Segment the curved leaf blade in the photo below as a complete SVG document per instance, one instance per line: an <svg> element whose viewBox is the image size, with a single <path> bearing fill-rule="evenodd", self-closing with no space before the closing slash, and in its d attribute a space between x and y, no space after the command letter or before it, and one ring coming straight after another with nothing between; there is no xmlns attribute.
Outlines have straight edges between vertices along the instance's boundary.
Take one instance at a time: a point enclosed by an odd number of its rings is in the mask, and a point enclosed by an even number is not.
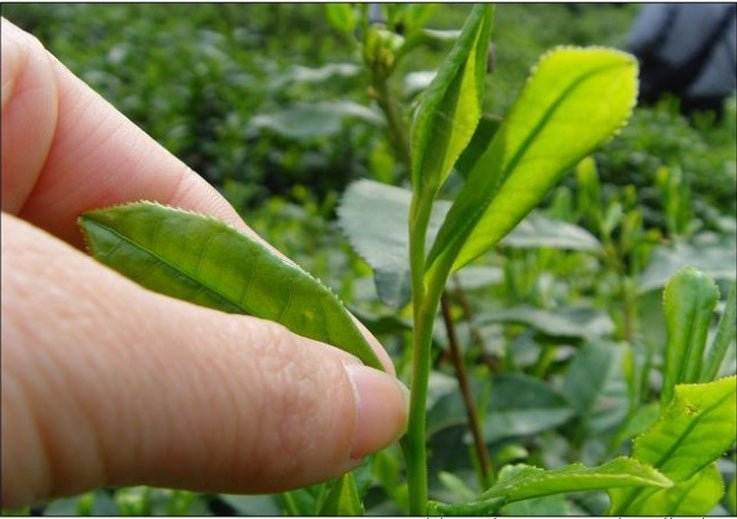
<svg viewBox="0 0 737 519"><path fill-rule="evenodd" d="M416 112L411 132L412 183L419 190L434 193L448 177L454 164L471 139L482 113L481 105L485 91L486 66L494 8L487 4L474 7L453 47L422 97Z"/></svg>
<svg viewBox="0 0 737 519"><path fill-rule="evenodd" d="M672 482L654 468L631 458L621 457L597 467L587 467L581 464L574 464L551 470L525 465L505 466L500 473L498 482L488 490L482 494L482 498L505 497L506 503L561 493L594 490L603 490L612 488L652 486L666 488L672 486Z"/></svg>
<svg viewBox="0 0 737 519"><path fill-rule="evenodd" d="M147 288L166 295L225 312L251 315L278 322L300 335L331 344L357 356L366 364L383 370L381 363L350 315L330 289L292 262L278 255L261 241L245 235L214 218L150 202L138 202L89 212L79 218L89 249L95 258Z"/></svg>
<svg viewBox="0 0 737 519"><path fill-rule="evenodd" d="M663 386L660 400L666 404L673 395L673 389L677 384L699 382L709 326L719 297L718 288L711 278L693 268L685 268L677 273L668 283L664 291L663 302L668 338L665 360Z"/></svg>
<svg viewBox="0 0 737 519"><path fill-rule="evenodd" d="M637 86L637 63L633 57L620 51L602 48L566 48L556 48L542 57L526 85L485 152L475 164L439 232L428 259L428 270L440 261L456 270L492 247L535 206L566 171L608 139L627 121L636 100Z"/></svg>
<svg viewBox="0 0 737 519"><path fill-rule="evenodd" d="M677 484L687 482L715 461L734 444L737 433L737 377L733 376L704 384L677 385L671 400L658 419L647 431L635 439L632 457L655 467ZM624 515L637 510L648 492L629 490L614 494L610 513ZM658 515L673 513L670 509L659 510ZM704 509L700 514L707 513L710 509ZM692 499L699 498L696 494Z"/></svg>

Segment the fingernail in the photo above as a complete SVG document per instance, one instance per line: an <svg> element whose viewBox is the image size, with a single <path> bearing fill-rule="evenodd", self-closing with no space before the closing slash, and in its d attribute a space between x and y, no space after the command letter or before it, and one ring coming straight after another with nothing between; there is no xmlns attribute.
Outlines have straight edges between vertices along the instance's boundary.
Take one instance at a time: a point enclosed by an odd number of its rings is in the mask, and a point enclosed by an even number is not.
<svg viewBox="0 0 737 519"><path fill-rule="evenodd" d="M359 459L390 444L405 432L408 414L409 396L409 391L398 379L379 370L362 365L351 365L344 366L353 386L357 411L357 425L351 455L352 459Z"/></svg>

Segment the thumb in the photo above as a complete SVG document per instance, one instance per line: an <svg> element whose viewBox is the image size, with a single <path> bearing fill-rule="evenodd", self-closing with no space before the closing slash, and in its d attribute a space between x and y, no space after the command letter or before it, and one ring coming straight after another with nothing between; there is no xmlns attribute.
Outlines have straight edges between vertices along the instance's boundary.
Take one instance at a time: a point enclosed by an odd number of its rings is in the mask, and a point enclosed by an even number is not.
<svg viewBox="0 0 737 519"><path fill-rule="evenodd" d="M12 507L105 485L143 484L222 492L271 492L302 486L334 477L358 464L361 457L392 442L403 432L406 420L406 390L392 375L363 366L353 357L333 347L292 334L282 326L251 317L229 315L161 296L143 289L40 230L12 216L2 214L2 414L2 505Z"/></svg>

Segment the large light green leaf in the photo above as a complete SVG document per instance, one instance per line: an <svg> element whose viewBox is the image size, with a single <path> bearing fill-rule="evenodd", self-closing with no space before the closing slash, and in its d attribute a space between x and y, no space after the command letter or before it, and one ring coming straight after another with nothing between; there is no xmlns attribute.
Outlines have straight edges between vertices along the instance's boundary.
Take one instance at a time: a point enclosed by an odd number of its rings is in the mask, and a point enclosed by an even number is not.
<svg viewBox="0 0 737 519"><path fill-rule="evenodd" d="M379 360L352 318L332 291L292 262L278 255L264 244L213 218L149 202L139 202L85 213L79 218L90 252L100 261L149 289L197 304L231 313L246 314L279 322L297 334L331 344L355 355L368 365L381 369Z"/></svg>
<svg viewBox="0 0 737 519"><path fill-rule="evenodd" d="M663 503L679 502L681 507L688 507L693 514L706 514L711 507L693 509L689 507L705 502L702 493L709 493L714 483L690 480L707 468L734 444L737 433L737 377L733 376L704 384L679 385L675 387L674 397L664 409L656 422L644 433L634 440L633 457L658 469L676 484L670 495ZM652 493L651 491L629 490L612 493L612 506L610 513L623 515L637 513ZM671 508L657 510L657 515L675 513ZM697 488L707 488L702 492L692 488L698 483ZM650 513L655 513L655 509L648 509Z"/></svg>
<svg viewBox="0 0 737 519"><path fill-rule="evenodd" d="M356 516L363 515L364 511L360 498L358 494L356 482L353 474L349 472L335 482L320 510L320 515L337 516Z"/></svg>
<svg viewBox="0 0 737 519"><path fill-rule="evenodd" d="M423 94L414 118L411 134L412 182L416 189L434 194L449 175L455 162L471 139L481 116L483 98L485 91L486 66L493 15L493 5L475 5L467 20L459 37L428 88Z"/></svg>
<svg viewBox="0 0 737 519"><path fill-rule="evenodd" d="M724 491L723 481L716 464L712 463L689 479L679 483L668 489L649 490L641 493L626 509L627 515L684 515L693 516L706 514L718 503ZM618 489L610 491L613 506L618 505L623 496L627 495L627 490Z"/></svg>
<svg viewBox="0 0 737 519"><path fill-rule="evenodd" d="M665 363L663 375L662 402L667 403L672 396L675 384L698 382L701 375L704 354L709 327L719 295L718 288L708 276L693 268L684 268L668 282L664 292L664 310L668 335L667 347L665 353Z"/></svg>
<svg viewBox="0 0 737 519"><path fill-rule="evenodd" d="M476 163L439 232L428 259L428 270L438 263L458 269L494 245L536 206L564 173L614 134L627 120L637 99L637 64L633 57L623 52L602 48L558 48L544 55L484 154Z"/></svg>
<svg viewBox="0 0 737 519"><path fill-rule="evenodd" d="M557 469L549 470L527 465L508 465L501 470L497 482L474 502L457 505L434 505L435 510L448 515L458 515L465 512L469 515L487 514L496 512L501 506L520 501L565 493L628 487L646 487L667 488L672 486L672 482L655 469L632 458L620 457L598 467L587 467L581 464L568 465Z"/></svg>

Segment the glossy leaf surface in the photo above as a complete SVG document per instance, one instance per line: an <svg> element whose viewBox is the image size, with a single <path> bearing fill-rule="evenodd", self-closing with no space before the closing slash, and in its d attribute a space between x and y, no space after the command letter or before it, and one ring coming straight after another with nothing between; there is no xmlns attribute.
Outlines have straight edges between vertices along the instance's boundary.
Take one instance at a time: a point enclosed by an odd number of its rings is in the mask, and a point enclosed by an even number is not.
<svg viewBox="0 0 737 519"><path fill-rule="evenodd" d="M423 94L415 115L411 131L412 181L416 189L433 193L441 186L450 173L454 164L471 139L481 116L481 105L485 91L486 67L493 15L493 5L475 5L449 55L444 60L430 85Z"/></svg>
<svg viewBox="0 0 737 519"><path fill-rule="evenodd" d="M690 485L697 483L690 480L702 472L734 444L737 433L737 378L733 376L708 383L676 386L673 398L664 409L656 422L644 433L635 439L632 457L655 467L677 484L671 492L678 492L678 488L682 489L680 502L683 507L689 502L702 502L701 494L692 490ZM612 507L609 513L626 515L630 513L637 513L644 502L648 502L651 491L630 490L623 492L612 493ZM692 512L699 515L708 513L711 508L707 507ZM669 509L660 509L657 515L676 513ZM699 486L711 488L714 484L701 482Z"/></svg>
<svg viewBox="0 0 737 519"><path fill-rule="evenodd" d="M619 51L601 48L558 48L544 55L485 152L476 163L439 232L428 259L428 265L439 262L459 268L493 246L536 206L564 173L615 133L627 120L635 103L637 90L637 64L633 57Z"/></svg>
<svg viewBox="0 0 737 519"><path fill-rule="evenodd" d="M222 222L209 217L149 202L139 202L85 213L79 218L90 251L98 260L149 289L197 304L231 313L246 314L279 322L297 334L331 344L357 356L368 365L382 370L379 360L352 318L332 291L292 262L280 256L261 242L241 233Z"/></svg>
<svg viewBox="0 0 737 519"><path fill-rule="evenodd" d="M673 389L676 384L697 382L700 378L708 330L719 295L719 291L713 281L703 273L693 268L687 268L682 270L669 281L665 289L663 301L668 337L665 359L664 376L661 400L666 404L673 394Z"/></svg>

